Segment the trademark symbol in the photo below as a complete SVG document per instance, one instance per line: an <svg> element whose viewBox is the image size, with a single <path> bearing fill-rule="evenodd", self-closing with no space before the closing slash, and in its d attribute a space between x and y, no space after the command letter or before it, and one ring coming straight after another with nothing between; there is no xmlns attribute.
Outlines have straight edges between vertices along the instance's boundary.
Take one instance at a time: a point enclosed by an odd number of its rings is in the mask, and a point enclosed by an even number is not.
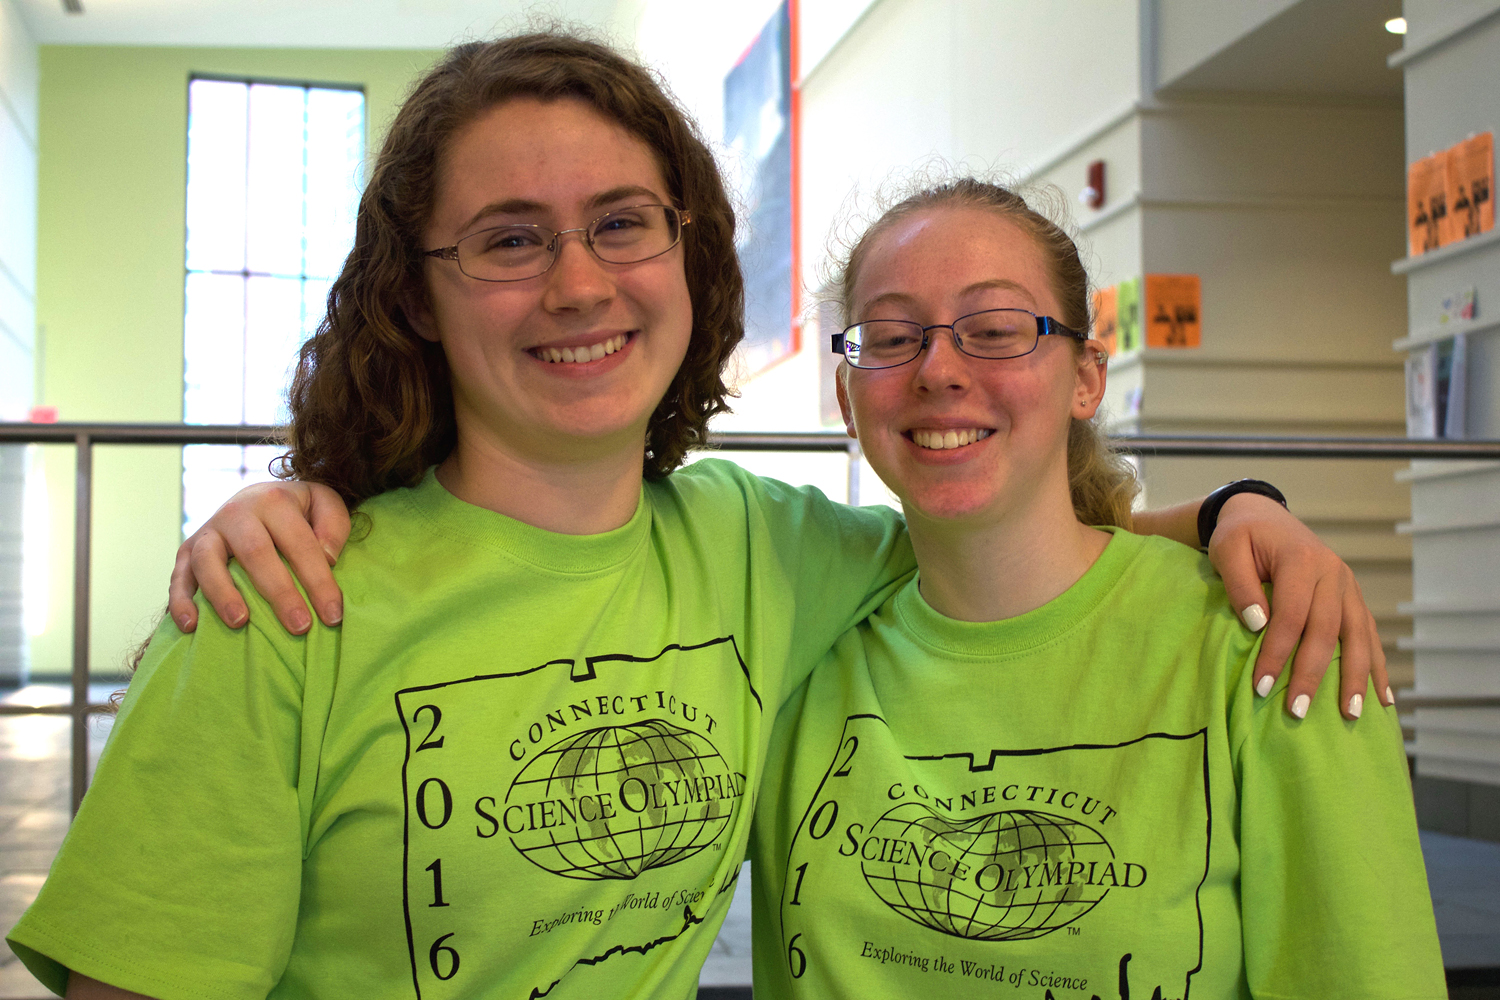
<svg viewBox="0 0 1500 1000"><path fill-rule="evenodd" d="M711 845L711 851L718 852L722 850L722 845L716 844Z"/></svg>
<svg viewBox="0 0 1500 1000"><path fill-rule="evenodd" d="M1077 926L1067 925L1067 931L1070 936L1077 936L1081 934L1081 930Z"/></svg>

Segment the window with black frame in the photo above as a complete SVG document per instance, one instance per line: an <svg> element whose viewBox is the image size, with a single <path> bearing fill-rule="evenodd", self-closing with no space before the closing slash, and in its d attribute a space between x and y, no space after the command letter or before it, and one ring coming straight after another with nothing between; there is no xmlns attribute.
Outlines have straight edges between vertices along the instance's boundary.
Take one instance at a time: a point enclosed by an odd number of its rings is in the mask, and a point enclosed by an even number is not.
<svg viewBox="0 0 1500 1000"><path fill-rule="evenodd" d="M362 184L366 118L364 92L357 88L194 77L189 88L184 301L184 422L195 424L271 424L285 421L285 389L299 344L314 331L323 314L328 290L352 244L355 212ZM269 478L267 467L280 448L198 445L183 448L183 535L193 532L223 500L245 484Z"/></svg>

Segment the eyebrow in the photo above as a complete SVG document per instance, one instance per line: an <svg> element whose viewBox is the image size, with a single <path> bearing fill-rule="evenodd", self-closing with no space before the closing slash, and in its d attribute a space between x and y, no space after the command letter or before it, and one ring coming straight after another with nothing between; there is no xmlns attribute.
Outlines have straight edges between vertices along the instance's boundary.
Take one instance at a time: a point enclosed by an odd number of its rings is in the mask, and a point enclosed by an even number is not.
<svg viewBox="0 0 1500 1000"><path fill-rule="evenodd" d="M480 220L493 215L513 215L536 214L546 211L551 207L543 203L527 199L514 198L490 203L479 210L458 231L466 233ZM598 209L633 197L646 196L654 200L662 197L656 192L641 185L621 185L595 194L584 202L584 207L589 210Z"/></svg>
<svg viewBox="0 0 1500 1000"><path fill-rule="evenodd" d="M960 297L982 291L995 290L1014 291L1024 296L1027 301L1035 306L1035 299L1024 285L1008 279L993 279L970 284L961 290ZM903 305L916 305L915 296L900 292L889 292L878 296L864 305L866 310L876 305L888 303Z"/></svg>

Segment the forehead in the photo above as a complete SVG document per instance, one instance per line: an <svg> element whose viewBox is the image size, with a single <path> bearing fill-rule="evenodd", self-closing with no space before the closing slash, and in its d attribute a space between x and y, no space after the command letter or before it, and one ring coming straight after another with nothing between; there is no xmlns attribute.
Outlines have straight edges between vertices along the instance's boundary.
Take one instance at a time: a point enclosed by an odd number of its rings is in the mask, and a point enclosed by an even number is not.
<svg viewBox="0 0 1500 1000"><path fill-rule="evenodd" d="M1058 308L1046 262L1034 238L1005 216L987 208L945 206L919 210L897 221L873 238L856 275L851 301L858 319L869 304L888 299L908 300L939 312L976 305L977 309L1011 304L1053 314ZM982 296L1005 300L976 302Z"/></svg>
<svg viewBox="0 0 1500 1000"><path fill-rule="evenodd" d="M460 225L488 206L528 206L543 213L571 213L602 192L628 187L647 189L660 201L671 201L657 155L644 141L579 98L563 98L545 101L521 96L493 106L456 133L441 157L432 223L436 226Z"/></svg>

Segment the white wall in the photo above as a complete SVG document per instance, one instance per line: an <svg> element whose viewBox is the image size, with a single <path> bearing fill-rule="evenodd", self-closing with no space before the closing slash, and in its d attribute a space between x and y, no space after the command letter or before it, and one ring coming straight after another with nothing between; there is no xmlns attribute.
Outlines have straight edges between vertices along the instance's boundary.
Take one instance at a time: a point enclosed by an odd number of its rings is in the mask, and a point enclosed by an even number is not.
<svg viewBox="0 0 1500 1000"><path fill-rule="evenodd" d="M23 420L35 397L35 279L38 76L38 48L20 18L12 0L0 0L0 420ZM28 449L21 446L0 446L0 683L15 682L24 676L26 643L22 625L22 512Z"/></svg>
<svg viewBox="0 0 1500 1000"><path fill-rule="evenodd" d="M802 82L802 239L805 282L816 288L827 234L852 190L868 196L884 181L936 157L979 170L994 169L1025 177L1130 107L1138 92L1138 20L1135 2L1089 5L1091 21L1084 26L1063 15L1062 5L1014 0L880 0Z"/></svg>
<svg viewBox="0 0 1500 1000"><path fill-rule="evenodd" d="M853 193L867 206L881 184L934 160L1029 178L1102 141L1124 157L1115 175L1123 198L1136 187L1138 172L1131 139L1119 140L1139 91L1139 20L1137 0L1088 5L1091 20L1080 26L1069 4L1028 0L803 0L801 7L801 278L806 293L816 292L826 271L830 229L844 219ZM713 143L722 135L723 77L777 5L777 0L715 6L710 23L702 5L685 0L620 0L613 30L661 73ZM760 373L741 372L743 394L733 415L717 422L719 429L798 430L820 426L819 388L826 377L826 331L818 329L807 293L802 351ZM1103 274L1138 272L1139 242L1117 232L1102 240L1095 260ZM1083 186L1082 166L1069 162L1069 205Z"/></svg>
<svg viewBox="0 0 1500 1000"><path fill-rule="evenodd" d="M1020 178L1047 166L1132 108L1138 89L1138 17L1134 1L1091 5L1092 21L1083 33L1058 4L1010 0L848 0L822 5L805 0L801 94L801 276L807 305L826 277L831 230L834 251L855 231L883 183L903 177L935 159L979 171L998 170ZM800 353L746 381L735 415L716 424L723 429L807 429L820 425L820 386L827 378L827 330L820 329L809 306ZM1133 185L1134 167L1126 164L1120 174L1123 184ZM1127 238L1122 250L1133 262L1139 251Z"/></svg>
<svg viewBox="0 0 1500 1000"><path fill-rule="evenodd" d="M1230 2L1205 2L1201 0L1154 0L1157 28L1157 85L1165 86L1228 47L1234 42L1301 0L1234 0Z"/></svg>
<svg viewBox="0 0 1500 1000"><path fill-rule="evenodd" d="M0 316L0 420L22 419L32 404L34 388L34 331L38 72L37 47L21 20L12 0L0 0L0 179Z"/></svg>

